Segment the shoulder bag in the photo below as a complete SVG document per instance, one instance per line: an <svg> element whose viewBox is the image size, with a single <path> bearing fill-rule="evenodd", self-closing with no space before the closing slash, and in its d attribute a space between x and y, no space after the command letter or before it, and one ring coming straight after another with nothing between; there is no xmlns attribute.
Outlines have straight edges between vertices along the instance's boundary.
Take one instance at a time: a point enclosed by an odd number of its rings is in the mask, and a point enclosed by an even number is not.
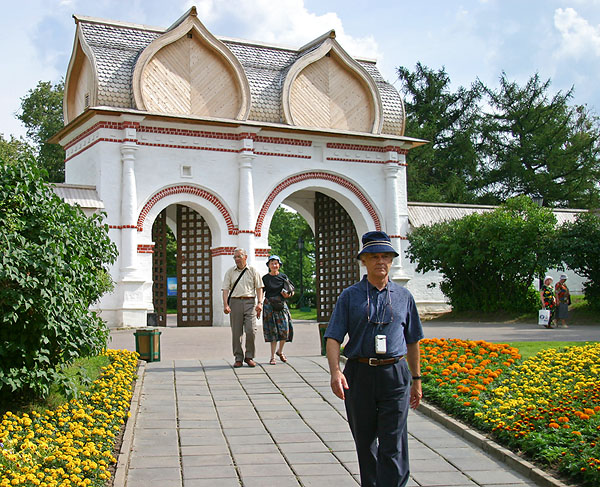
<svg viewBox="0 0 600 487"><path fill-rule="evenodd" d="M246 271L248 268L247 266L240 274L236 280L229 293L227 299L227 304L229 307L230 303L231 296L233 292L233 291L243 275Z"/></svg>

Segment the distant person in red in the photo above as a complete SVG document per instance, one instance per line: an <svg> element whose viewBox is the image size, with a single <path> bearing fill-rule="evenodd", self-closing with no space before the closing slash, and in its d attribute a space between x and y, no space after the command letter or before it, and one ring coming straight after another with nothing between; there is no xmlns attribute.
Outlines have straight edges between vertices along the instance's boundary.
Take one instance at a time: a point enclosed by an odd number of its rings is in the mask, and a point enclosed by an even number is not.
<svg viewBox="0 0 600 487"><path fill-rule="evenodd" d="M567 328L568 326L566 322L568 315L568 308L571 303L570 292L566 284L567 276L563 273L560 278L555 287L555 292L556 298L558 305L556 312L556 317L555 321L557 328L559 325L559 319L561 328Z"/></svg>

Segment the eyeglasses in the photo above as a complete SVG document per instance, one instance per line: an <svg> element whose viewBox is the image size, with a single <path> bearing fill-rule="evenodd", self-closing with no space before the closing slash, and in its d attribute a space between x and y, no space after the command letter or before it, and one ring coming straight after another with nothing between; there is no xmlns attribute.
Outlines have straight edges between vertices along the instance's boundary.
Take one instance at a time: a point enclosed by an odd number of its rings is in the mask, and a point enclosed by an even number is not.
<svg viewBox="0 0 600 487"><path fill-rule="evenodd" d="M391 298L389 288L386 288L387 292L387 298L386 302L384 306L378 306L378 302L374 303L374 315L372 318L371 314L370 297L369 289L367 287L367 318L368 322L377 325L386 325L392 322L394 318L393 313L393 309L391 303Z"/></svg>

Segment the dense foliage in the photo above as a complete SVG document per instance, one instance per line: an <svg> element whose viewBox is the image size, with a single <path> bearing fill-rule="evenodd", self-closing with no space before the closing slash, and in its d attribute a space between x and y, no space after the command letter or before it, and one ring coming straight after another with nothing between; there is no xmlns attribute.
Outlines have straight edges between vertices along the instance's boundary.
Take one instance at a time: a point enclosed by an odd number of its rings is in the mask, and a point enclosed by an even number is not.
<svg viewBox="0 0 600 487"><path fill-rule="evenodd" d="M296 295L290 300L297 303L302 298L301 305L315 304L315 280L314 271L315 267L314 252L315 246L312 231L304 218L297 213L279 207L275 212L269 230L269 244L271 248L271 253L281 257L283 264L281 271L287 275L296 287ZM300 259L302 259L302 280L300 276ZM303 250L299 248L300 238L303 243Z"/></svg>
<svg viewBox="0 0 600 487"><path fill-rule="evenodd" d="M108 332L102 320L88 308L112 285L105 266L116 259L116 248L108 237L107 227L101 224L102 216L87 218L79 208L71 206L62 201L43 180L41 171L34 161L13 161L0 161L0 295L0 399L10 395L13 399L23 395L46 396L51 384L59 381L68 390L70 382L60 374L60 367L79 357L97 354L105 345Z"/></svg>
<svg viewBox="0 0 600 487"><path fill-rule="evenodd" d="M476 85L468 89L461 87L455 92L450 91L450 79L443 68L436 72L417 62L414 73L403 67L398 68L398 74L401 81L407 115L405 132L409 136L426 140L430 143L411 150L409 157L411 162L407 165L408 197L410 201L426 201L464 203L472 203L476 201L475 192L478 186L478 176L479 156L476 152L476 140L479 111L478 103L481 97L481 89Z"/></svg>
<svg viewBox="0 0 600 487"><path fill-rule="evenodd" d="M556 219L549 209L536 206L528 197L518 197L510 200L493 211L480 214L472 214L461 219L438 223L417 228L408 236L409 244L406 255L415 263L418 272L439 271L442 275L441 289L448 298L454 309L461 311L471 310L487 312L502 311L533 311L539 300L531 286L535 278L541 276L546 270L558 264L550 243L555 234Z"/></svg>
<svg viewBox="0 0 600 487"><path fill-rule="evenodd" d="M105 487L110 477L109 465L116 463L113 453L118 434L128 416L137 361L137 354L124 350L107 350L111 363L104 369L102 375L87 392L54 410L48 410L43 414L35 412L17 415L7 412L0 423L0 487L16 485L26 487L43 485L47 487L88 486Z"/></svg>
<svg viewBox="0 0 600 487"><path fill-rule="evenodd" d="M575 346L562 350L548 349L522 362L518 350L506 345L475 341L432 339L421 341L424 397L450 413L493 435L496 439L513 450L521 451L546 467L555 469L584 486L594 487L600 484L600 387L597 380L600 360L600 344L596 343L583 346Z"/></svg>
<svg viewBox="0 0 600 487"><path fill-rule="evenodd" d="M580 275L588 279L584 286L584 292L586 300L592 309L600 310L600 215L596 213L581 213L574 222L568 222L562 225L558 233L558 237L554 242L555 249L566 265Z"/></svg>
<svg viewBox="0 0 600 487"><path fill-rule="evenodd" d="M428 144L411 150L407 170L408 198L412 201L497 204L517 195L540 195L549 207L599 208L600 204L600 128L599 118L585 107L571 105L572 91L550 94L551 80L542 81L537 73L522 86L502 75L497 89L489 88L478 80L469 88L450 89L450 79L443 68L436 72L418 63L414 71L400 66L398 74L405 100L407 118L406 135L429 140Z"/></svg>
<svg viewBox="0 0 600 487"><path fill-rule="evenodd" d="M47 180L53 182L64 182L64 162L65 154L63 148L57 144L52 144L47 141L64 127L63 110L63 104L64 82L54 84L40 81L34 89L28 91L27 95L21 99L21 109L17 116L23 123L27 130L27 135L34 145L37 152L36 156L38 163L47 173Z"/></svg>
<svg viewBox="0 0 600 487"><path fill-rule="evenodd" d="M550 80L542 82L537 74L531 77L524 87L508 80L504 73L500 79L500 87L496 91L480 85L487 96L488 112L483 115L480 132L482 139L480 152L486 159L486 163L482 168L483 183L481 191L495 196L500 201L521 194L529 195L540 194L548 206L564 206L574 208L597 208L600 202L600 191L597 183L600 178L600 130L598 119L581 106L573 107L568 104L572 96L572 90L566 93L558 92L552 98L548 95Z"/></svg>

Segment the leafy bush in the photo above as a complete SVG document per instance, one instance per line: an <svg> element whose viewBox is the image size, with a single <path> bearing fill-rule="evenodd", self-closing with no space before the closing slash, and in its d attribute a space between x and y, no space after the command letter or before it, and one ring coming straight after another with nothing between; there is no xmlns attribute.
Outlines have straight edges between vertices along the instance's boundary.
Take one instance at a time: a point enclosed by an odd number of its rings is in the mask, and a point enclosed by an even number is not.
<svg viewBox="0 0 600 487"><path fill-rule="evenodd" d="M109 365L103 368L103 373L79 399L74 399L52 410L19 414L7 412L0 418L0 485L30 487L38 485L55 486L87 486L104 487L109 484L111 476L110 469L117 462L113 454L119 433L128 416L133 390L138 354L124 350L107 350L106 355L110 361Z"/></svg>
<svg viewBox="0 0 600 487"><path fill-rule="evenodd" d="M520 197L509 200L492 212L470 215L460 219L419 227L408 236L410 245L406 253L410 260L417 263L417 272L438 271L443 275L441 287L454 309L461 311L510 311L529 312L536 308L539 298L532 286L533 280L558 263L550 244L555 234L556 219L550 209L537 207L528 197Z"/></svg>
<svg viewBox="0 0 600 487"><path fill-rule="evenodd" d="M556 252L561 255L566 265L579 274L587 278L588 282L584 283L584 292L586 300L592 309L600 310L600 217L592 212L578 215L575 222L568 222L562 225L555 241Z"/></svg>
<svg viewBox="0 0 600 487"><path fill-rule="evenodd" d="M78 357L96 355L105 347L108 331L102 319L88 309L112 284L105 265L116 260L116 247L108 238L107 227L101 225L102 216L86 217L80 209L64 203L43 180L43 175L33 160L0 161L0 397L46 396L52 383L62 384L68 392L70 386L68 378L61 375L60 368Z"/></svg>

